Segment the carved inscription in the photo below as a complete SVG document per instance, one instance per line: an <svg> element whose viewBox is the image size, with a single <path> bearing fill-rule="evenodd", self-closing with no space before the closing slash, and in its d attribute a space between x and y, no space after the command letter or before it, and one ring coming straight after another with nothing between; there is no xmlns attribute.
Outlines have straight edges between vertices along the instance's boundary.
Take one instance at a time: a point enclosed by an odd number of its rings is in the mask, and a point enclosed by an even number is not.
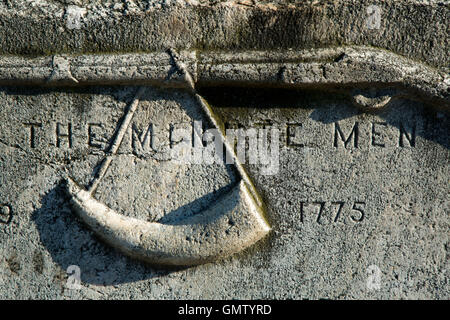
<svg viewBox="0 0 450 320"><path fill-rule="evenodd" d="M363 221L366 216L366 201L301 201L299 206L300 214L300 222L303 223L313 221L320 224L327 222L337 223L341 221L346 217L350 218L353 222L358 223Z"/></svg>
<svg viewBox="0 0 450 320"><path fill-rule="evenodd" d="M400 123L399 145L399 146L403 148L406 144L403 138L405 137L411 147L415 147L415 143L416 135L415 137L416 132L416 128L415 125L411 127L411 132L409 135L408 133L404 125L405 124Z"/></svg>
<svg viewBox="0 0 450 320"><path fill-rule="evenodd" d="M417 125L415 123L399 122L393 126L387 122L375 121L364 123L357 121L346 123L335 121L328 133L319 130L321 135L326 135L330 145L337 150L352 149L357 149L366 146L382 148L388 147L407 148L416 147L416 129ZM288 122L286 123L277 125L281 131L281 135L284 145L289 148L302 148L311 145L311 141L305 140L306 130L311 130L311 126L305 126L305 123L297 122ZM226 128L239 128L244 127L241 123L233 122L226 122ZM325 124L314 124L322 126Z"/></svg>
<svg viewBox="0 0 450 320"><path fill-rule="evenodd" d="M101 137L104 132L104 125L101 123L90 123L84 124L68 122L62 122L58 121L47 123L33 121L28 122L24 122L23 127L26 132L26 138L23 145L32 149L49 147L53 146L59 149L68 150L74 148L75 144L86 146L90 148L101 149L104 147L105 143Z"/></svg>
<svg viewBox="0 0 450 320"><path fill-rule="evenodd" d="M144 130L139 130L134 123L131 127L131 145L134 154L141 155L156 151L154 128L154 125L150 123ZM169 138L170 146L174 142Z"/></svg>
<svg viewBox="0 0 450 320"><path fill-rule="evenodd" d="M102 142L103 141L98 140L99 131L102 129L102 124L98 123L88 123L88 128L87 133L88 131L88 137L87 142L89 147L101 149L103 147Z"/></svg>
<svg viewBox="0 0 450 320"><path fill-rule="evenodd" d="M334 142L333 144L335 148L338 148L339 143L338 145L339 138L341 139L344 144L345 149L346 148L350 145L352 145L356 148L358 147L359 131L359 123L357 122L356 121L349 135L347 136L344 134L340 127L338 122L336 122L335 124Z"/></svg>
<svg viewBox="0 0 450 320"><path fill-rule="evenodd" d="M358 149L364 146L379 148L393 147L400 148L413 148L417 146L416 136L417 128L416 123L400 122L394 125L379 121L363 123L359 121L349 122L335 121L328 131L320 130L319 134L329 141L328 145L337 150L343 150ZM72 149L75 144L95 149L104 149L107 144L107 140L104 136L106 129L106 125L100 122L91 122L84 124L56 122L45 125L41 122L31 121L23 123L23 127L26 132L25 146L33 149L39 147L54 146L59 149ZM138 156L142 156L159 152L166 152L182 141L175 133L181 128L192 128L192 138L188 143L195 144L195 123L182 123L170 124L165 128L152 123L143 126L131 125L127 133L130 138L125 138L126 142L119 153L132 153ZM311 145L311 141L306 140L306 130L312 130L312 125L301 122L289 122L275 125L280 131L280 139L287 148L303 148ZM236 122L226 122L226 129L245 128L243 124ZM261 124L256 126L266 128L274 124ZM325 124L313 124L322 126Z"/></svg>
<svg viewBox="0 0 450 320"><path fill-rule="evenodd" d="M38 128L42 128L42 123L24 123L24 125L29 131L29 139L28 137L29 146L32 148L36 148L37 143L36 139L37 133Z"/></svg>
<svg viewBox="0 0 450 320"><path fill-rule="evenodd" d="M68 122L67 126L66 126L61 123L57 122L56 125L56 145L59 149L64 144L66 144L68 148L72 148L73 143L72 130L72 124ZM65 132L63 131L66 130Z"/></svg>

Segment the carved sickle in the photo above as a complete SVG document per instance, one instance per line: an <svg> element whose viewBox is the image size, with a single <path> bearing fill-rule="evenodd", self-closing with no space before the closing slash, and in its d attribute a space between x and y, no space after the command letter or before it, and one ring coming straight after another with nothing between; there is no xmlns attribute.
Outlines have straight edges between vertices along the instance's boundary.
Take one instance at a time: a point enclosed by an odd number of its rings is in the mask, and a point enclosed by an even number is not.
<svg viewBox="0 0 450 320"><path fill-rule="evenodd" d="M87 191L80 187L71 179L67 177L66 190L71 198L71 205L80 218L101 238L107 243L128 255L154 264L171 265L194 265L209 262L242 250L258 241L270 231L270 227L264 219L261 201L245 171L237 159L233 149L226 140L221 131L223 141L226 149L234 159L242 179L232 190L222 197L214 204L202 212L173 224L152 223L124 216L119 214L93 198L92 194L96 189L100 180L106 172L112 160L112 156L116 153L136 109L144 89L140 88L123 120L109 151L109 155L105 158L96 176ZM214 126L218 128L217 123L204 100L194 91L194 95ZM188 73L184 74L189 77Z"/></svg>
<svg viewBox="0 0 450 320"><path fill-rule="evenodd" d="M261 211L255 204L244 182L240 183L211 207L200 213L171 225L158 223L151 223L118 214L92 197L90 193L75 185L72 180L68 180L67 189L72 198L71 203L80 218L100 237L106 242L132 257L156 264L173 265L194 265L208 262L237 252L251 245L260 239L271 230L261 215Z"/></svg>

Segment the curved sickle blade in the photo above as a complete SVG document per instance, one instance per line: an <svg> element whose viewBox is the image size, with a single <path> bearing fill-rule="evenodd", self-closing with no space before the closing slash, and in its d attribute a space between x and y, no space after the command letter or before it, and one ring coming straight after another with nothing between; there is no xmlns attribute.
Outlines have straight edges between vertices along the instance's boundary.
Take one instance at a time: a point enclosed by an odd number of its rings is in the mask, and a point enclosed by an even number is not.
<svg viewBox="0 0 450 320"><path fill-rule="evenodd" d="M258 241L270 231L270 227L264 219L261 210L256 204L245 183L241 182L209 208L202 212L173 224L152 223L124 216L119 214L93 198L89 192L79 187L72 180L68 179L66 189L71 198L72 206L84 222L99 236L106 242L128 255L154 264L171 265L194 265L208 262L224 257L242 250Z"/></svg>
<svg viewBox="0 0 450 320"><path fill-rule="evenodd" d="M173 224L152 223L124 216L117 213L92 197L99 182L107 171L112 160L112 155L116 153L119 147L138 105L140 97L145 89L141 87L129 107L110 147L109 154L103 161L98 173L87 191L79 187L70 178L66 178L67 184L67 191L71 199L72 206L84 222L104 241L128 255L154 264L173 265L194 265L209 262L240 251L258 241L269 232L270 228L263 217L261 200L245 171L237 159L233 149L221 133L221 138L228 152L234 157L236 166L242 180L227 194L222 197L214 204L202 212ZM219 129L218 124L206 103L196 92L192 85L192 93L215 128ZM190 78L189 74L184 70L186 77Z"/></svg>

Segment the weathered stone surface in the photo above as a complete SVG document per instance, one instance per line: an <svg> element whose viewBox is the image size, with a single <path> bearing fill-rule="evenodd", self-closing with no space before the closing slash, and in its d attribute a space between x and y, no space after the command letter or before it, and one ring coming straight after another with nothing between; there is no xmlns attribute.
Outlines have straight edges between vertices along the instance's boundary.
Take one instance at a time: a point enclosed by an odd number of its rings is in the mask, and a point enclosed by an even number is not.
<svg viewBox="0 0 450 320"><path fill-rule="evenodd" d="M270 1L209 0L203 1L175 0L126 1L118 0L54 1L46 0L33 4L26 0L0 2L0 52L4 53L28 55L32 54L106 52L125 52L163 50L172 47L183 49L197 48L206 50L223 49L253 49L272 50L276 48L292 48L296 49L342 45L368 45L386 49L417 60L422 60L433 66L449 67L448 42L449 1L433 0L427 1L367 0L357 1L349 0L327 1L306 0ZM381 8L381 24L379 29L367 29L367 7L375 4Z"/></svg>
<svg viewBox="0 0 450 320"><path fill-rule="evenodd" d="M0 2L0 294L0 298L86 298L100 299L305 298L449 298L449 194L450 122L448 58L448 2L440 1L108 1L42 1L32 6L28 1ZM215 141L202 134L216 127L220 137L235 128L258 135L271 132L269 162L264 164L249 137L244 158L231 140L224 141L232 158L242 163L204 162ZM174 149L195 144L204 137L200 158L180 162ZM378 5L381 10L380 28L367 29L367 6Z"/></svg>

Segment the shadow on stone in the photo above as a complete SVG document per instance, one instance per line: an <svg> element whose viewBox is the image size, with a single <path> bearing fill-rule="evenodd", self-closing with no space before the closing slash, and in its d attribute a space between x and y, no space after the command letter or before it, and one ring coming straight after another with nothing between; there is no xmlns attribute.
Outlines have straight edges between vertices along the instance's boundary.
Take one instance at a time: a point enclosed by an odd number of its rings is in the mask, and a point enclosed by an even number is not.
<svg viewBox="0 0 450 320"><path fill-rule="evenodd" d="M78 266L81 271L81 282L97 285L114 285L133 282L165 276L171 273L189 268L190 267L155 266L130 258L104 243L93 234L76 216L72 211L67 193L64 191L63 182L61 182L41 199L41 207L33 212L32 218L39 232L41 242L47 249L55 263L65 270L72 265ZM168 214L158 222L175 225L184 218L184 212L198 212L203 210L206 202L204 198L219 197L233 186L227 186L205 196L179 208Z"/></svg>
<svg viewBox="0 0 450 320"><path fill-rule="evenodd" d="M252 119L254 115L254 109L285 109L292 114L295 109L306 111L311 110L309 118L320 123L329 124L355 117L355 121L359 121L358 118L373 114L382 118L387 125L402 130L412 130L412 128L406 128L407 125L412 126L416 125L415 135L436 143L448 149L450 148L450 140L448 134L448 129L450 125L450 115L446 112L435 108L423 102L405 98L394 98L382 109L371 112L364 111L354 106L350 100L349 88L339 91L335 90L331 91L322 88L300 89L241 87L202 87L199 91L213 107L225 114L230 110L234 114L238 113L244 118Z"/></svg>
<svg viewBox="0 0 450 320"><path fill-rule="evenodd" d="M41 200L41 207L33 212L32 216L40 235L40 240L47 249L55 263L65 270L72 265L78 266L81 271L81 282L97 285L114 285L132 282L164 276L187 268L165 267L152 266L130 258L103 243L78 220L71 210L68 198L61 184L48 192Z"/></svg>
<svg viewBox="0 0 450 320"><path fill-rule="evenodd" d="M415 137L420 137L431 142L437 143L447 149L450 149L450 139L448 133L450 125L450 115L438 110L419 102L405 99L392 99L383 109L372 112L364 112L351 105L343 107L329 108L320 108L314 109L310 115L310 119L326 124L334 123L343 120L356 116L355 121L361 121L360 116L364 117L364 114L375 115L385 120L376 124L384 124L388 126L396 128L398 132L404 135L408 134L411 140L416 140ZM411 141L405 144L414 146L415 142Z"/></svg>
<svg viewBox="0 0 450 320"><path fill-rule="evenodd" d="M46 247L54 262L66 271L69 266L76 265L81 269L81 282L97 285L114 285L139 281L167 275L187 268L182 267L153 266L128 257L115 249L105 244L99 239L72 213L69 200L61 181L57 186L49 191L40 201L41 206L33 212L32 218L39 232L41 242ZM194 215L204 209L232 188L235 183L231 184L218 189L170 212L162 218L159 222L174 225L187 216ZM102 88L95 87L91 88L73 89L74 93L80 93L88 95L99 94L114 95L118 101L124 101L128 103L132 100L134 92L133 87L122 96L117 96L113 87ZM185 106L187 114L193 119L206 119L199 107L193 106ZM8 94L25 94L32 95L41 91L31 92L17 88L7 88ZM232 165L226 165L226 171L230 174L231 180L235 180L236 173ZM72 89L62 88L48 88L49 92L59 91L63 94L70 93ZM157 94L146 95L141 100L152 101L156 99L163 99ZM186 95L182 95L174 97L182 106ZM95 173L97 168L92 168Z"/></svg>

